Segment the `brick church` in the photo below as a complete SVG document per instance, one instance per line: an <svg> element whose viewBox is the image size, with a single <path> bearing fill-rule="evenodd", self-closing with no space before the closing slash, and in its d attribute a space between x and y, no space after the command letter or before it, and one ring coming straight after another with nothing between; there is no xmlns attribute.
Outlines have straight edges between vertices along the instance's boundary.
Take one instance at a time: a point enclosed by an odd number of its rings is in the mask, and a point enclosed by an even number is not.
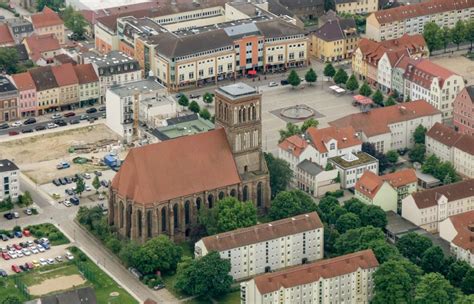
<svg viewBox="0 0 474 304"><path fill-rule="evenodd" d="M262 151L261 94L254 88L242 83L237 83L219 88L215 92L215 130L183 137L132 149L127 156L111 184L109 206L109 225L113 226L121 236L140 242L162 234L168 235L173 241L183 241L189 236L191 225L197 221L198 210L202 208L214 208L218 200L231 195L242 201L252 201L260 212L266 212L270 204L270 190L268 169Z"/></svg>

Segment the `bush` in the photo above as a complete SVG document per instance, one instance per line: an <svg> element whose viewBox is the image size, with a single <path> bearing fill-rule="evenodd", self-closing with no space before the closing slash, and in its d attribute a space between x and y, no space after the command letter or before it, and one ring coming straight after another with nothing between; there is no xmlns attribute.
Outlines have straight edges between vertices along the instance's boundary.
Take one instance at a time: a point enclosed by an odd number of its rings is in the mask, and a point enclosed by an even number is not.
<svg viewBox="0 0 474 304"><path fill-rule="evenodd" d="M21 227L20 226L16 226L13 228L13 232L21 231Z"/></svg>
<svg viewBox="0 0 474 304"><path fill-rule="evenodd" d="M30 226L25 227L25 229L29 230L32 235L36 238L46 237L51 240L52 245L60 245L64 244L69 243L69 241L62 232L57 229L53 224L49 223L45 223L43 224L42 224Z"/></svg>
<svg viewBox="0 0 474 304"><path fill-rule="evenodd" d="M112 237L108 239L106 243L106 247L110 249L114 254L118 254L120 251L122 247L122 246L121 242L117 239L113 237Z"/></svg>
<svg viewBox="0 0 474 304"><path fill-rule="evenodd" d="M31 208L32 213L33 215L37 215L38 213L37 209L35 208Z"/></svg>
<svg viewBox="0 0 474 304"><path fill-rule="evenodd" d="M344 195L344 190L340 189L332 192L326 192L325 196L332 196L338 198L343 197Z"/></svg>
<svg viewBox="0 0 474 304"><path fill-rule="evenodd" d="M77 251L77 256L80 261L85 262L87 261L87 257L83 252L79 251L78 253Z"/></svg>

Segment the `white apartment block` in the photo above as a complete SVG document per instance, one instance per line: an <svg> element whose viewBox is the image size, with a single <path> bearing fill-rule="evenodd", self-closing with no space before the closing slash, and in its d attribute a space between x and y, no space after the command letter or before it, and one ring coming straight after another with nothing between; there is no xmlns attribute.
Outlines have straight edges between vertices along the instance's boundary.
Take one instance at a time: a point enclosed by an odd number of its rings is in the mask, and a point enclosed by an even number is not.
<svg viewBox="0 0 474 304"><path fill-rule="evenodd" d="M379 11L373 13L367 18L366 37L376 41L380 41L398 38L404 34L422 34L425 24L429 22L435 22L442 28L444 27L453 28L458 20L466 21L474 18L474 4L472 0L455 0L451 1L439 0L431 0L425 2L417 3Z"/></svg>
<svg viewBox="0 0 474 304"><path fill-rule="evenodd" d="M322 259L324 254L324 238L323 225L316 212L312 212L272 222L239 229L203 238L195 244L195 255L198 259L212 251L218 251L222 259L229 259L231 263L231 275L235 280L239 280L260 274L291 266L303 264L307 262Z"/></svg>
<svg viewBox="0 0 474 304"><path fill-rule="evenodd" d="M450 249L453 255L459 260L465 261L474 267L474 210L449 217L439 224L439 231L440 237L450 243Z"/></svg>
<svg viewBox="0 0 474 304"><path fill-rule="evenodd" d="M430 232L437 232L439 227L439 223L451 216L474 210L474 180L470 179L456 183L430 189L414 193L402 200L402 217L410 221L414 224Z"/></svg>
<svg viewBox="0 0 474 304"><path fill-rule="evenodd" d="M345 155L341 156L334 157L329 159L329 163L333 165L334 168L338 170L339 174L341 188L346 189L355 187L356 184L365 171L370 171L377 175L379 171L379 164L377 159L368 154L364 152L360 152L353 154L354 153L349 153Z"/></svg>
<svg viewBox="0 0 474 304"><path fill-rule="evenodd" d="M288 304L299 303L314 304L349 303L354 304L369 303L373 296L373 274L377 269L379 264L373 252L370 249L287 269L277 272L260 275L249 281L241 283L241 304L266 304L281 303Z"/></svg>
<svg viewBox="0 0 474 304"><path fill-rule="evenodd" d="M7 159L2 159L0 162L0 202L8 197L10 197L13 201L17 200L20 193L20 171L18 167L14 163Z"/></svg>

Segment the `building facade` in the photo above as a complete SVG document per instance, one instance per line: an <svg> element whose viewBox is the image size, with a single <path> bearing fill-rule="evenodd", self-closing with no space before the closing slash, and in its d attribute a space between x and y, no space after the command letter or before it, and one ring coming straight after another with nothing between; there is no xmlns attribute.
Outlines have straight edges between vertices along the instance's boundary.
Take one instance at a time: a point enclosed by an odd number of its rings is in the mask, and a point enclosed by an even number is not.
<svg viewBox="0 0 474 304"><path fill-rule="evenodd" d="M33 80L29 72L22 72L24 73L15 74L11 77L13 82L18 90L18 117L22 117L33 116L37 115L37 106L36 88Z"/></svg>
<svg viewBox="0 0 474 304"><path fill-rule="evenodd" d="M379 207L385 211L397 211L397 193L395 189L390 185L390 183L382 179L382 178L371 171L365 171L358 181L356 183L354 188L355 192L355 197L364 203L370 205L374 205Z"/></svg>
<svg viewBox="0 0 474 304"><path fill-rule="evenodd" d="M465 261L474 267L474 210L460 214L451 216L450 216L439 224L439 233L440 237L450 243L450 249L452 254L459 260Z"/></svg>
<svg viewBox="0 0 474 304"><path fill-rule="evenodd" d="M328 161L334 168L338 170L341 187L344 189L353 188L364 173L366 171L370 171L377 175L378 175L379 165L378 160L368 154L364 152L359 152L357 153L348 153L348 154L331 158Z"/></svg>
<svg viewBox="0 0 474 304"><path fill-rule="evenodd" d="M77 77L73 66L70 62L66 64L64 64L52 67L52 71L59 86L59 106L61 110L67 109L71 109L73 107L79 106L79 81Z"/></svg>
<svg viewBox="0 0 474 304"><path fill-rule="evenodd" d="M402 169L391 173L380 176L383 180L388 182L392 188L394 188L397 192L397 208L396 212L401 213L401 208L402 200L409 195L417 191L417 184L418 180L415 169Z"/></svg>
<svg viewBox="0 0 474 304"><path fill-rule="evenodd" d="M4 76L0 76L0 122L5 122L15 120L18 118L18 91L14 84L8 78Z"/></svg>
<svg viewBox="0 0 474 304"><path fill-rule="evenodd" d="M79 64L73 66L79 84L78 91L79 104L81 107L85 105L90 105L95 103L99 101L100 97L100 86L99 79L96 73L92 64Z"/></svg>
<svg viewBox="0 0 474 304"><path fill-rule="evenodd" d="M20 171L18 167L14 163L7 159L2 159L0 162L0 202L8 197L9 197L15 202L16 202L20 193Z"/></svg>
<svg viewBox="0 0 474 304"><path fill-rule="evenodd" d="M60 105L59 98L60 89L53 72L51 66L45 66L32 69L28 71L33 79L36 89L37 104L38 116L57 109Z"/></svg>
<svg viewBox="0 0 474 304"><path fill-rule="evenodd" d="M325 170L320 166L313 162L307 159L305 159L296 166L296 170L294 174L296 179L296 187L301 190L309 194L314 197L319 197L323 196L328 192L332 192L340 189L340 184L338 180L338 170L334 169L330 170Z"/></svg>
<svg viewBox="0 0 474 304"><path fill-rule="evenodd" d="M316 212L314 212L267 223L239 229L206 237L198 241L195 245L195 257L199 258L206 255L212 251L217 251L223 259L228 259L231 263L231 270L230 275L237 281L263 273L270 272L290 266L298 265L323 258L324 251L323 238L324 240L323 225Z"/></svg>
<svg viewBox="0 0 474 304"><path fill-rule="evenodd" d="M457 96L454 101L453 110L453 119L454 125L457 131L463 134L466 134L474 136L474 86L472 85L464 88Z"/></svg>
<svg viewBox="0 0 474 304"><path fill-rule="evenodd" d="M19 18L14 18L6 20L13 38L15 40L15 44L20 44L23 40L25 38L31 35L34 31L32 23L25 19Z"/></svg>
<svg viewBox="0 0 474 304"><path fill-rule="evenodd" d="M32 24L36 35L46 35L53 34L60 44L65 44L65 30L64 23L57 13L50 9L49 7L45 6L42 12L35 13L28 17Z"/></svg>
<svg viewBox="0 0 474 304"><path fill-rule="evenodd" d="M335 2L336 12L340 14L342 13L347 14L365 14L378 11L378 0L370 0L366 1L362 0L336 0Z"/></svg>

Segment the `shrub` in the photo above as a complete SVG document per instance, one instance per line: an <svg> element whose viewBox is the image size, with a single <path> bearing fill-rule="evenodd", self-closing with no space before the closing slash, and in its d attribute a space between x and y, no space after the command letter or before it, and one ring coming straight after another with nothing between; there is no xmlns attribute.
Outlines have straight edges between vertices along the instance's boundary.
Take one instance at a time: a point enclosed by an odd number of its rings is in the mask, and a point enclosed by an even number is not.
<svg viewBox="0 0 474 304"><path fill-rule="evenodd" d="M117 239L113 237L112 237L108 239L106 243L107 248L109 248L113 253L118 254L120 251L122 247L122 246L121 242Z"/></svg>
<svg viewBox="0 0 474 304"><path fill-rule="evenodd" d="M344 195L344 191L341 189L331 192L326 192L325 196L332 196L338 198L343 197Z"/></svg>
<svg viewBox="0 0 474 304"><path fill-rule="evenodd" d="M15 226L13 229L14 232L21 231L21 227L19 226Z"/></svg>

